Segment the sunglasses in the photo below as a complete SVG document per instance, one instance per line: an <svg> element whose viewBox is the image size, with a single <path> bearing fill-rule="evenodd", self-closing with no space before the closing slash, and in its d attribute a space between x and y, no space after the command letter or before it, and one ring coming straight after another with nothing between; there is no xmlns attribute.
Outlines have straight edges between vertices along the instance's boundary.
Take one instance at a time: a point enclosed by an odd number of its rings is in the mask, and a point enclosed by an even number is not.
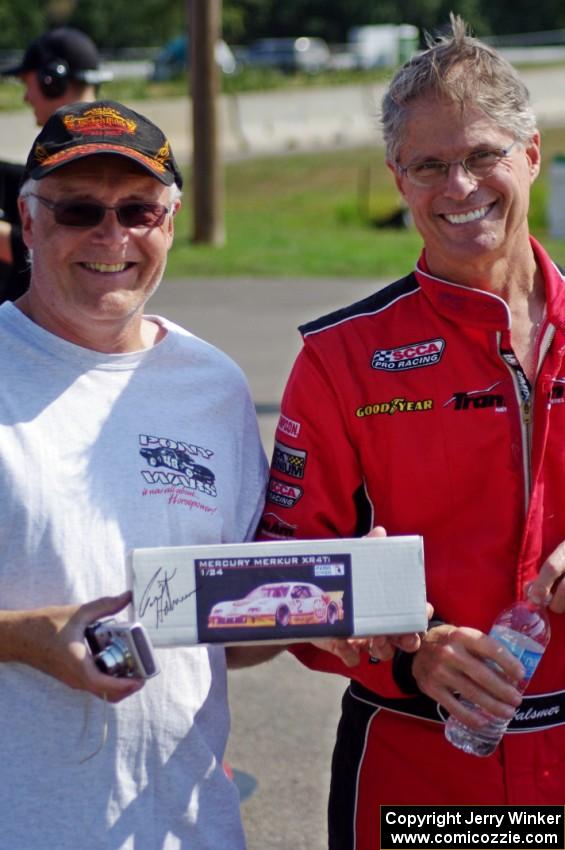
<svg viewBox="0 0 565 850"><path fill-rule="evenodd" d="M170 209L157 202L138 202L134 201L126 202L113 206L107 206L91 201L53 201L33 193L29 193L53 212L55 222L59 225L78 228L85 228L94 227L100 224L109 210L114 210L120 224L127 228L154 228L162 225Z"/></svg>

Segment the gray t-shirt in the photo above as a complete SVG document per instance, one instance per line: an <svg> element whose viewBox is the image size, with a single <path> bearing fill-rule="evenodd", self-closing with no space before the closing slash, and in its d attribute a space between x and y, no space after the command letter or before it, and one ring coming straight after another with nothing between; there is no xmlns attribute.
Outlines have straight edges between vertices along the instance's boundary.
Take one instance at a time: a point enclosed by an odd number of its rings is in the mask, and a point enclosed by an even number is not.
<svg viewBox="0 0 565 850"><path fill-rule="evenodd" d="M110 355L80 348L38 327L9 302L0 308L0 608L15 609L83 602L132 587L126 556L130 548L241 541L252 537L261 509L267 469L247 384L241 370L217 349L166 320L152 317L168 330L163 340L152 348L134 353ZM157 650L161 672L137 694L114 706L76 690L24 664L0 663L1 760L0 807L0 844L11 850L240 850L245 846L239 814L237 789L224 773L222 762L229 727L224 650L216 647ZM100 746L106 721L109 738L93 758L82 761Z"/></svg>

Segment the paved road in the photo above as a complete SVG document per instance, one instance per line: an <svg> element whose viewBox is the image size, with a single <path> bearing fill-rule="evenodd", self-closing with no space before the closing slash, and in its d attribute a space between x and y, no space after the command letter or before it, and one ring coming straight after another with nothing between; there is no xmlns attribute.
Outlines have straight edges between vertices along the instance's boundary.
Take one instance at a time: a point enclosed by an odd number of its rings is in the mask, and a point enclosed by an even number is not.
<svg viewBox="0 0 565 850"><path fill-rule="evenodd" d="M241 807L250 850L327 850L326 811L330 760L345 680L305 670L291 656L284 655L263 666L229 673L229 686L232 715L232 733L227 755L244 798ZM214 343L231 355L246 370L259 411L276 408L291 364L300 346L297 324L362 297L378 288L379 282L373 280L195 279L165 281L149 304L151 310L167 316ZM270 453L277 414L259 415L263 442Z"/></svg>

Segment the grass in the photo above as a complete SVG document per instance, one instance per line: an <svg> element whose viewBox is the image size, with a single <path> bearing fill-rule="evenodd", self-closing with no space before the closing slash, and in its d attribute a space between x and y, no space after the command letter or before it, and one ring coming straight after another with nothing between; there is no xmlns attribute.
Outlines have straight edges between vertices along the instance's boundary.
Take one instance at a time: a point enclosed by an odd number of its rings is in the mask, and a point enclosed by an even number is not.
<svg viewBox="0 0 565 850"><path fill-rule="evenodd" d="M376 148L338 151L257 159L228 164L225 169L225 219L227 239L223 248L193 244L191 240L190 179L188 174L185 203L177 219L175 243L170 255L167 274L171 277L211 275L392 277L401 275L411 268L420 250L421 242L416 230L378 227L379 222L399 209L398 197L392 178L383 162L383 151ZM547 232L546 201L549 188L549 165L554 154L565 150L565 137L562 130L548 129L543 135L544 166L532 190L530 221L532 234L543 243L557 262L565 265L565 240L550 239Z"/></svg>
<svg viewBox="0 0 565 850"><path fill-rule="evenodd" d="M191 244L189 236L191 229L187 203L177 222L175 243L169 262L169 274L312 275L334 274L359 276L373 273L371 258L376 246L376 230L366 219L363 209L367 202L358 192L357 185L366 180L369 173L375 183L370 216L384 214L396 208L397 201L394 186L387 178L387 191L376 191L377 172L384 178L377 150L351 150L322 154L269 158L229 164L226 169L226 245L221 248ZM395 264L396 248L381 258L382 273L387 273ZM414 233L395 234L409 250L419 241Z"/></svg>

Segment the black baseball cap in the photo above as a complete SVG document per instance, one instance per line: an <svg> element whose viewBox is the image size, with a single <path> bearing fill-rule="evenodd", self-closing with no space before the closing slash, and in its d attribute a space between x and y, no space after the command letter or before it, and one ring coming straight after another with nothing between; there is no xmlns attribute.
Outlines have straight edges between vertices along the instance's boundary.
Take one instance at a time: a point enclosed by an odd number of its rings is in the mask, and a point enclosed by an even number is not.
<svg viewBox="0 0 565 850"><path fill-rule="evenodd" d="M162 183L169 186L176 182L177 187L182 188L182 177L167 138L160 128L144 116L115 101L101 100L63 106L52 114L35 140L27 160L22 181L31 178L38 180L72 162L94 155L119 155L136 163Z"/></svg>
<svg viewBox="0 0 565 850"><path fill-rule="evenodd" d="M67 64L69 77L95 84L109 79L106 72L100 80L100 59L97 47L90 37L78 29L67 27L61 27L43 34L32 42L17 65L0 69L0 74L4 76L18 76L28 71L39 70L56 61L62 61Z"/></svg>

